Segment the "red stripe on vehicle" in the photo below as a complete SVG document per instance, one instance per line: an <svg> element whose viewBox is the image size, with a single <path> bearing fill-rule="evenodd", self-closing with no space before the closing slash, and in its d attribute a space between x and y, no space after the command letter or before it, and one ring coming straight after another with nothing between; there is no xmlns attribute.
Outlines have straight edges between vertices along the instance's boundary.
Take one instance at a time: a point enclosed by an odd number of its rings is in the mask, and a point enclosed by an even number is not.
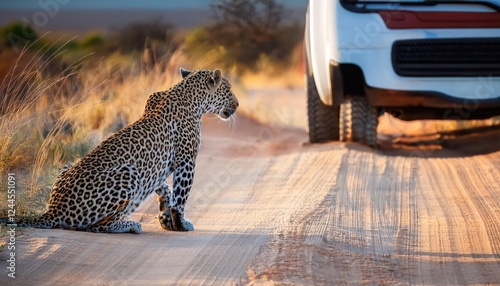
<svg viewBox="0 0 500 286"><path fill-rule="evenodd" d="M500 28L500 12L442 12L420 11L394 10L381 10L377 12L382 18L389 29L403 29L426 28Z"/></svg>

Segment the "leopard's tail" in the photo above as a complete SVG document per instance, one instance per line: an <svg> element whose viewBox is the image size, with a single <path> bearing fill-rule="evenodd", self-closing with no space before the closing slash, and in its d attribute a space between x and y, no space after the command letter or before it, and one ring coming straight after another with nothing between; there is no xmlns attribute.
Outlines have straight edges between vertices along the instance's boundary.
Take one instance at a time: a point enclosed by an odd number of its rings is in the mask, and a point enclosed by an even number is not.
<svg viewBox="0 0 500 286"><path fill-rule="evenodd" d="M47 229L54 228L58 225L55 221L44 214L44 215L37 217L4 217L0 218L0 224L5 224L8 226L23 227L42 228Z"/></svg>

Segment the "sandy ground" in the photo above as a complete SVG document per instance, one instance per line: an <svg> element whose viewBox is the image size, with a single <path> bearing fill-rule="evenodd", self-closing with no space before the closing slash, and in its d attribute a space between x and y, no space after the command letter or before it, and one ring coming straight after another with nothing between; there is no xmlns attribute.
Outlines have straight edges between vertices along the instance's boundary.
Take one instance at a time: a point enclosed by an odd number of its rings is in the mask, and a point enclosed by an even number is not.
<svg viewBox="0 0 500 286"><path fill-rule="evenodd" d="M300 90L254 90L241 100L248 114L258 109L264 124L242 116L229 125L212 118L206 119L203 128L202 148L197 164L195 182L186 209L187 216L195 225L195 231L187 233L162 231L157 222L158 204L152 196L132 218L143 224L143 234L99 234L60 230L29 230L27 235L16 238L17 264L15 280L8 278L6 269L7 251L0 252L0 284L35 285L327 285L383 285L414 284L419 285L500 284L500 129L480 129L458 134L424 135L407 135L423 128L425 123L407 126L382 116L380 127L382 148L376 151L356 144L333 143L314 145L306 144L304 93Z"/></svg>

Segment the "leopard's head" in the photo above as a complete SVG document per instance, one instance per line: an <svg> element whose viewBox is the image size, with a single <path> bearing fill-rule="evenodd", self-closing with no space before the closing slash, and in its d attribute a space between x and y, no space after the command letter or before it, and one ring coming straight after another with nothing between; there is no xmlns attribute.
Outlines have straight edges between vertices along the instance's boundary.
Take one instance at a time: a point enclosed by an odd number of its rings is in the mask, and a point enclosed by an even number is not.
<svg viewBox="0 0 500 286"><path fill-rule="evenodd" d="M231 84L227 79L223 77L221 72L217 69L212 71L208 70L200 70L191 72L181 68L181 74L184 79L190 81L197 81L201 84L201 88L205 90L202 95L201 103L203 107L203 113L206 114L212 113L218 115L221 119L226 120L230 118L235 112L239 105L237 98L235 96L231 90Z"/></svg>

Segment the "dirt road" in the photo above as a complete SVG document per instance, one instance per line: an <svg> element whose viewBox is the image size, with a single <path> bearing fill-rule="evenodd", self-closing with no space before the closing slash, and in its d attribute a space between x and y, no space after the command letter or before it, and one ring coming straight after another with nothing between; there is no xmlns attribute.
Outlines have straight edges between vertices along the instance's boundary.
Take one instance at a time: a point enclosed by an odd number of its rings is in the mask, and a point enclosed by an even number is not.
<svg viewBox="0 0 500 286"><path fill-rule="evenodd" d="M7 251L0 252L1 284L34 285L244 285L281 284L307 285L412 284L426 285L437 284L500 284L500 133L498 129L445 137L385 137L382 149L375 151L356 144L331 143L318 145L303 145L308 136L302 127L270 127L240 116L233 127L214 119L205 120L201 154L198 159L195 181L186 209L187 216L195 225L195 231L187 233L167 232L161 229L157 222L158 205L154 196L131 218L142 222L143 234L98 234L60 230L29 230L27 236L17 237L17 277L14 281L6 276ZM483 147L481 152L467 144L472 140ZM441 151L440 146L450 146Z"/></svg>

